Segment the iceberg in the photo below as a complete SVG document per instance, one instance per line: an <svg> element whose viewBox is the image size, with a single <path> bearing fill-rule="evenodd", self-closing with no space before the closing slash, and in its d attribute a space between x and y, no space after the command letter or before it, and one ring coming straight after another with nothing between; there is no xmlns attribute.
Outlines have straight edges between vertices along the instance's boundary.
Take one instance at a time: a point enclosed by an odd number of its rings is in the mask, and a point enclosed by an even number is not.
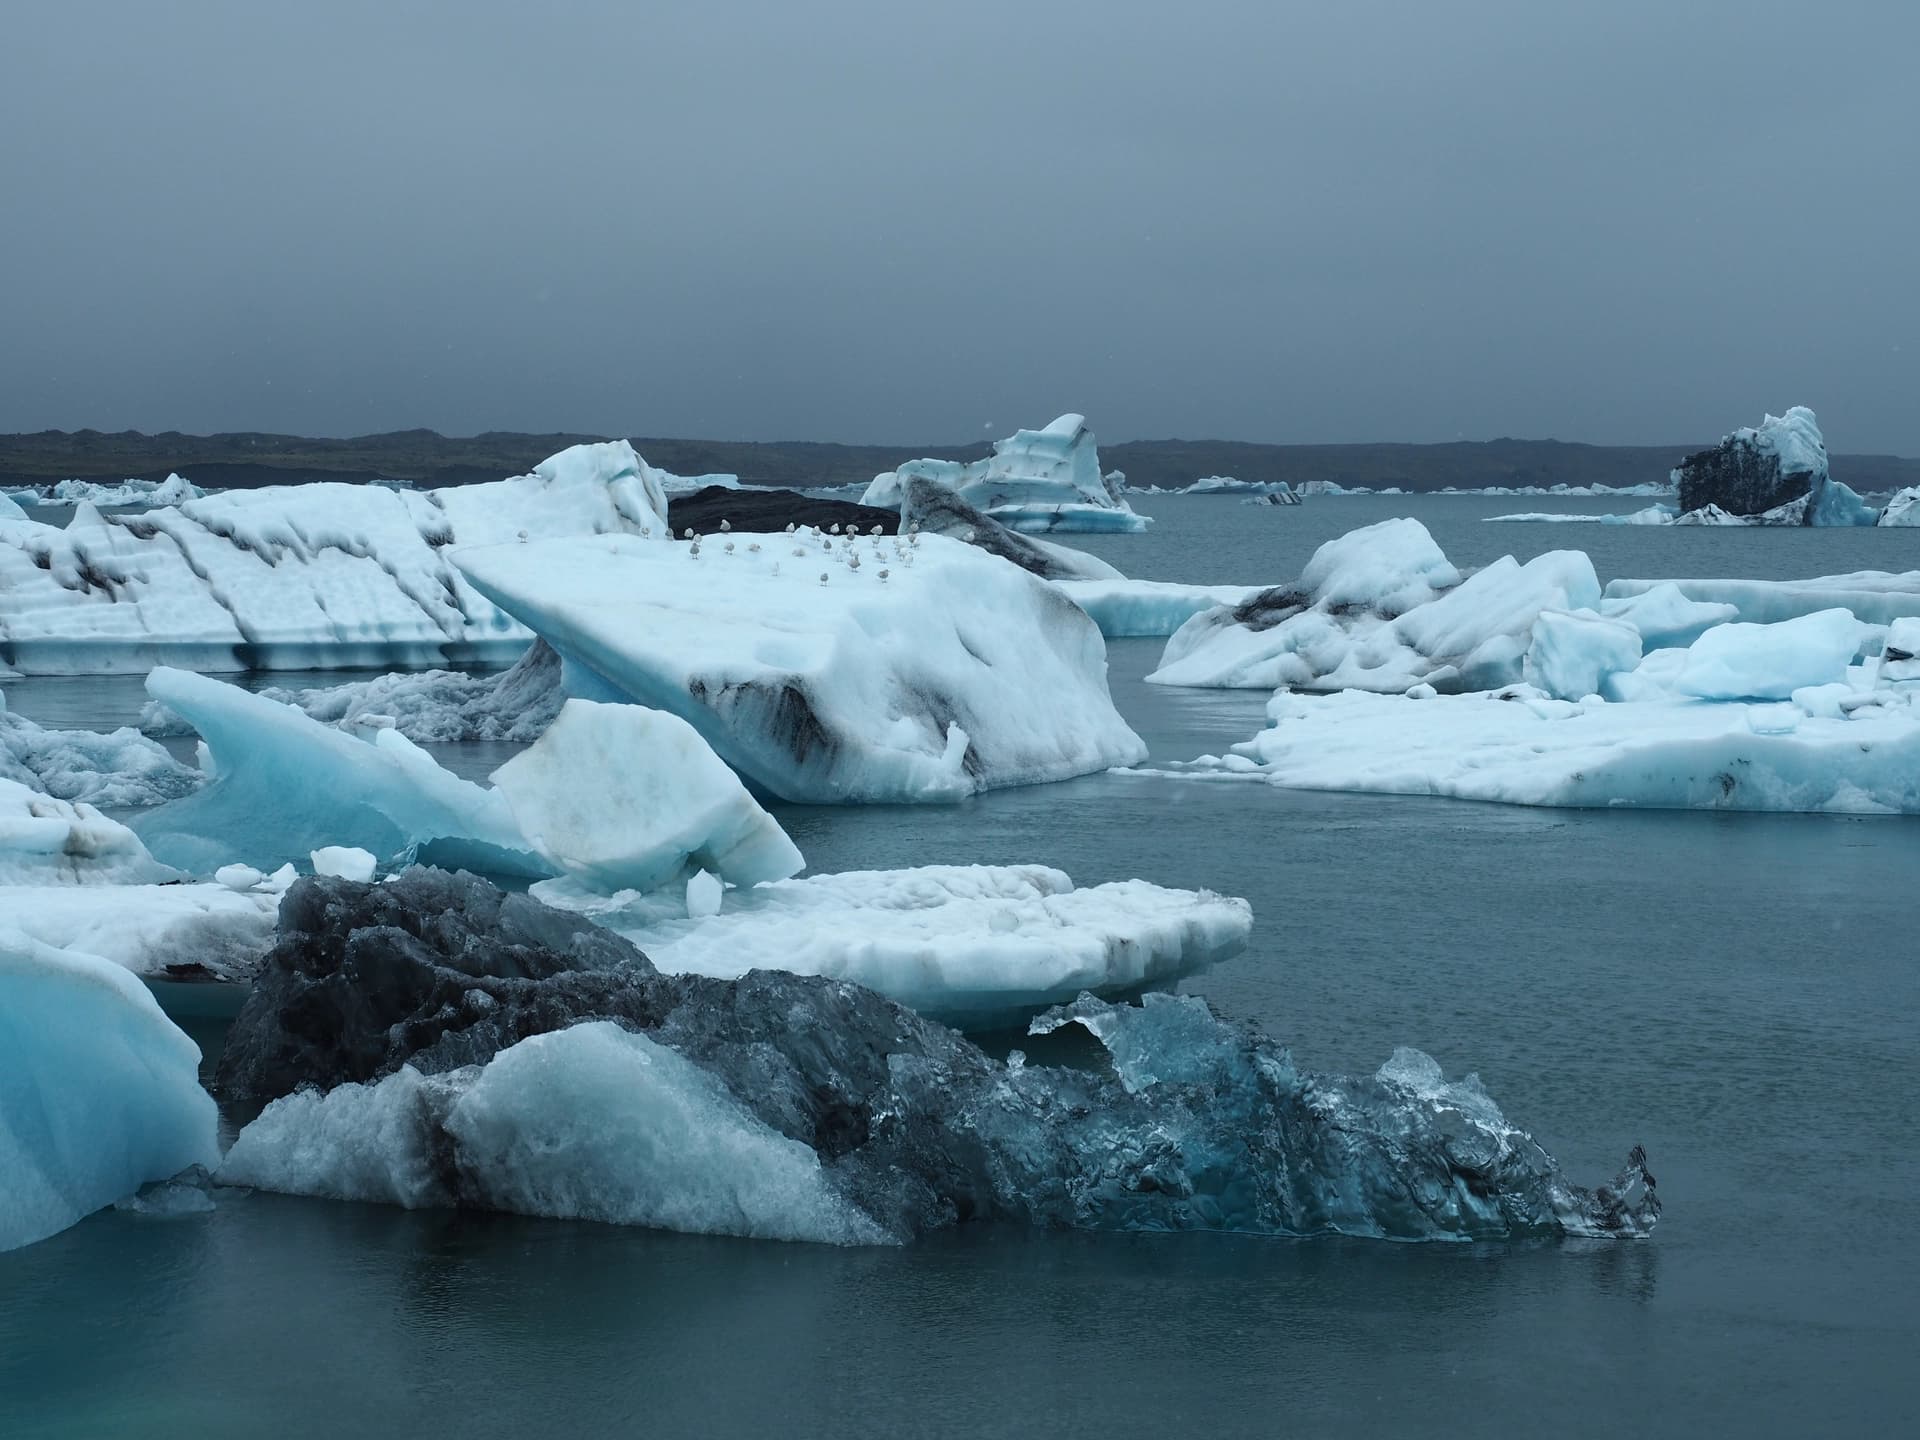
<svg viewBox="0 0 1920 1440"><path fill-rule="evenodd" d="M641 706L569 700L538 743L494 772L493 779L530 846L555 867L586 886L608 891L650 891L672 882L692 865L742 886L785 879L805 867L800 851L691 726L675 715Z"/></svg>
<svg viewBox="0 0 1920 1440"><path fill-rule="evenodd" d="M148 694L190 723L205 740L214 766L202 790L137 817L134 828L158 857L185 870L208 874L237 856L261 868L307 860L314 849L344 845L368 851L389 865L423 856L496 874L545 877L555 872L527 845L502 794L453 776L396 730L382 727L358 736L322 725L297 710L214 679L164 667L150 672Z"/></svg>
<svg viewBox="0 0 1920 1440"><path fill-rule="evenodd" d="M1065 580L1053 582L1059 590L1092 617L1105 638L1169 637L1196 614L1222 607L1241 607L1268 586L1204 585L1125 579L1109 580Z"/></svg>
<svg viewBox="0 0 1920 1440"><path fill-rule="evenodd" d="M449 546L611 532L665 537L666 502L656 476L625 441L572 447L515 479L424 492L326 482L227 492L133 514L109 515L83 501L66 527L0 519L0 661L24 673L96 673L174 664L205 671L511 661L532 637L473 590L446 559Z"/></svg>
<svg viewBox="0 0 1920 1440"><path fill-rule="evenodd" d="M1124 579L1117 569L1092 555L1013 531L966 502L950 489L922 477L907 480L899 517L900 529L943 535L992 553L1045 580L1102 581Z"/></svg>
<svg viewBox="0 0 1920 1440"><path fill-rule="evenodd" d="M0 776L0 885L96 885L156 883L179 878L176 871L154 859L140 839L128 827L100 813L92 804L59 800L9 777Z"/></svg>
<svg viewBox="0 0 1920 1440"><path fill-rule="evenodd" d="M176 505L202 497L208 493L177 473L170 473L165 480L155 481L133 478L116 483L71 478L20 493L25 502L49 506L88 504L101 507L141 505L151 507Z"/></svg>
<svg viewBox="0 0 1920 1440"><path fill-rule="evenodd" d="M566 691L576 698L639 703L678 714L749 784L783 800L819 803L957 800L985 789L1063 779L1137 761L1146 749L1114 709L1106 684L1104 642L1088 615L1047 584L995 556L942 536L844 537L802 529L790 534L735 534L661 546L627 535L463 549L454 559L475 588L541 635L563 659Z"/></svg>
<svg viewBox="0 0 1920 1440"><path fill-rule="evenodd" d="M1797 405L1778 417L1768 414L1759 427L1744 427L1727 435L1717 447L1687 456L1672 473L1681 512L1696 512L1710 505L1732 517L1754 516L1809 495L1816 498L1828 481L1828 454L1813 411Z"/></svg>
<svg viewBox="0 0 1920 1440"><path fill-rule="evenodd" d="M1240 688L1360 689L1399 694L1421 684L1444 690L1482 689L1519 681L1531 631L1542 610L1596 609L1602 596L1591 563L1581 551L1552 551L1521 565L1509 555L1463 578L1416 519L1395 519L1352 531L1319 547L1294 585L1267 590L1237 606L1199 613L1171 635L1151 684Z"/></svg>
<svg viewBox="0 0 1920 1440"><path fill-rule="evenodd" d="M1606 513L1600 514L1549 512L1527 512L1485 517L1484 523L1595 523L1609 525L1662 525L1678 523L1675 510L1667 505L1656 504L1627 514Z"/></svg>
<svg viewBox="0 0 1920 1440"><path fill-rule="evenodd" d="M103 734L84 730L47 729L7 709L4 693L0 694L0 776L59 799L113 807L151 806L192 792L202 781L197 771L176 761L163 747L129 727Z"/></svg>
<svg viewBox="0 0 1920 1440"><path fill-rule="evenodd" d="M1880 512L1876 523L1880 526L1891 527L1920 527L1920 486L1905 488L1893 494L1888 503Z"/></svg>
<svg viewBox="0 0 1920 1440"><path fill-rule="evenodd" d="M944 1024L975 1031L1023 1025L1035 1012L1087 992L1110 997L1165 986L1233 955L1246 946L1252 923L1250 906L1242 899L1165 888L1135 879L1078 889L1064 873L1044 866L924 866L911 869L818 875L727 892L719 915L696 919L668 898L583 896L569 881L534 886L534 897L589 916L642 948L661 972L735 979L756 968L857 982Z"/></svg>
<svg viewBox="0 0 1920 1440"><path fill-rule="evenodd" d="M1199 999L1150 995L1140 1008L1082 998L1035 1021L1037 1034L1077 1026L1098 1042L1105 1064L1078 1070L993 1058L966 1040L855 984L760 970L735 981L664 975L618 938L469 878L415 869L380 887L306 879L287 896L280 939L237 1022L218 1068L218 1087L238 1112L259 1112L238 1137L220 1178L299 1193L572 1215L697 1231L840 1241L905 1240L966 1221L1102 1229L1461 1239L1525 1235L1643 1236L1658 1219L1658 1196L1638 1150L1610 1186L1574 1186L1532 1138L1510 1122L1472 1076L1450 1083L1433 1059L1403 1049L1371 1076L1309 1073L1260 1032L1216 1018Z"/></svg>
<svg viewBox="0 0 1920 1440"><path fill-rule="evenodd" d="M1257 779L1285 788L1442 796L1522 805L1920 814L1920 710L1888 689L1849 692L1849 705L1828 705L1823 696L1803 690L1785 705L1750 705L1667 698L1611 703L1595 698L1572 704L1525 686L1484 694L1414 698L1349 691L1324 697L1279 692L1268 705L1269 728L1225 757L1202 757L1175 772Z"/></svg>
<svg viewBox="0 0 1920 1440"><path fill-rule="evenodd" d="M1227 494L1249 496L1287 505L1300 503L1301 497L1287 481L1267 482L1244 481L1231 477L1211 476L1197 479L1186 487L1183 493L1194 496Z"/></svg>
<svg viewBox="0 0 1920 1440"><path fill-rule="evenodd" d="M46 945L13 931L0 920L0 1252L49 1237L149 1183L196 1165L212 1168L219 1160L214 1103L198 1083L199 1049L165 1015L141 981L107 960Z"/></svg>
<svg viewBox="0 0 1920 1440"><path fill-rule="evenodd" d="M1732 618L1751 623L1774 623L1833 608L1845 608L1866 624L1885 625L1900 617L1920 616L1920 570L1898 573L1870 571L1792 581L1741 579L1614 579L1605 588L1603 604L1621 603L1661 587L1671 587L1691 602L1731 607Z"/></svg>
<svg viewBox="0 0 1920 1440"><path fill-rule="evenodd" d="M1095 438L1081 415L1065 414L1041 430L1018 430L1012 437L994 442L991 456L977 462L920 459L875 477L861 499L863 505L899 510L911 481L917 478L935 482L1011 529L1034 532L1069 531L1142 531L1151 523L1150 518L1135 513L1123 498L1124 478L1111 481L1100 472Z"/></svg>
<svg viewBox="0 0 1920 1440"><path fill-rule="evenodd" d="M235 887L222 883L9 884L0 887L0 928L56 949L98 957L139 975L162 979L244 981L250 977L274 942L275 921L283 884L255 872L249 884Z"/></svg>

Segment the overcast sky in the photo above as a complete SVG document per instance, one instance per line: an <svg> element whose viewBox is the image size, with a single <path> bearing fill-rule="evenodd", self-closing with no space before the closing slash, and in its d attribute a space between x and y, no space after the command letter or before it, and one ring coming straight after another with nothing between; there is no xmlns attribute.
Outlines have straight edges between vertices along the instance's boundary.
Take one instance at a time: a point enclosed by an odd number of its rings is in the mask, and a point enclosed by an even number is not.
<svg viewBox="0 0 1920 1440"><path fill-rule="evenodd" d="M1780 4L1759 0L963 0L697 0L314 0L9 0L0 32L0 428L262 429L338 435L412 426L768 439L964 442L1083 410L1102 438L1213 437L1271 441L1544 437L1623 443L1694 442L1798 402L1813 405L1835 450L1920 452L1920 8L1909 0Z"/></svg>

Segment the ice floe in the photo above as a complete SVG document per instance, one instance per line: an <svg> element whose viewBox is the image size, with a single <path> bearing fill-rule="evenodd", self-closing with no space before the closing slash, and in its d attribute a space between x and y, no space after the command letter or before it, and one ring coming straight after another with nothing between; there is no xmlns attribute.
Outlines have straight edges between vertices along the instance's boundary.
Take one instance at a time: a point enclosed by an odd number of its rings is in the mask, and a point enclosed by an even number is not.
<svg viewBox="0 0 1920 1440"><path fill-rule="evenodd" d="M1417 520L1397 518L1350 532L1320 546L1295 584L1265 591L1242 603L1197 614L1171 636L1151 683L1238 688L1358 689L1399 694L1421 684L1444 690L1484 689L1519 680L1532 628L1542 610L1597 609L1602 594L1591 563L1582 551L1552 551L1521 564L1507 556L1463 578Z"/></svg>
<svg viewBox="0 0 1920 1440"><path fill-rule="evenodd" d="M0 778L13 780L58 799L112 807L150 806L192 792L202 782L199 772L176 761L164 748L134 729L124 727L108 733L43 727L7 709L5 695L0 692Z"/></svg>
<svg viewBox="0 0 1920 1440"><path fill-rule="evenodd" d="M104 815L89 803L59 800L18 781L0 775L0 885L95 885L153 883L179 878L176 871L156 860L130 828Z"/></svg>
<svg viewBox="0 0 1920 1440"><path fill-rule="evenodd" d="M21 934L0 916L0 1252L41 1240L152 1182L197 1165L218 1164L215 1106L198 1081L199 1049L168 1019L142 983L121 967L98 957L56 948Z"/></svg>
<svg viewBox="0 0 1920 1440"><path fill-rule="evenodd" d="M0 661L26 673L86 673L144 669L156 662L223 670L511 661L532 637L473 590L445 558L448 546L604 532L665 536L666 502L656 476L624 441L573 447L516 479L429 491L400 491L378 486L318 483L227 492L133 514L109 515L83 501L67 527L0 519Z"/></svg>
<svg viewBox="0 0 1920 1440"><path fill-rule="evenodd" d="M469 878L414 870L381 887L305 880L287 898L282 937L233 1030L219 1066L219 1089L240 1111L261 1111L236 1140L221 1178L300 1193L527 1211L712 1232L840 1241L904 1240L967 1220L1110 1230L1202 1230L1450 1239L1538 1234L1645 1235L1661 1208L1639 1151L1608 1187L1578 1188L1471 1078L1449 1083L1431 1058L1403 1049L1371 1076L1313 1074L1257 1031L1219 1019L1199 999L1153 996L1140 1008L1082 998L1035 1021L1036 1033L1079 1026L1106 1052L1103 1066L1072 1069L996 1058L859 985L758 970L735 982L664 974L616 938ZM350 956L356 982L350 994L336 979Z"/></svg>
<svg viewBox="0 0 1920 1440"><path fill-rule="evenodd" d="M862 504L897 509L903 504L911 479L930 479L1011 528L1024 531L1140 531L1151 523L1149 518L1135 513L1123 498L1124 480L1101 475L1094 436L1082 416L1068 413L1040 430L1019 430L1011 437L994 442L992 455L977 462L920 459L876 477L862 497Z"/></svg>
<svg viewBox="0 0 1920 1440"><path fill-rule="evenodd" d="M1920 570L1901 572L1870 571L1786 581L1729 578L1675 579L1614 579L1605 586L1605 605L1626 601L1661 587L1670 587L1691 602L1732 607L1732 617L1746 622L1768 623L1791 619L1830 608L1844 608L1868 624L1883 625L1903 616L1920 616Z"/></svg>
<svg viewBox="0 0 1920 1440"><path fill-rule="evenodd" d="M454 558L476 588L538 633L562 656L569 696L647 704L680 715L748 782L782 799L813 802L950 801L990 788L1062 779L1135 761L1145 748L1114 709L1106 684L1104 642L1087 614L1046 583L999 558L944 536L849 537L797 529L793 534L733 534L662 546L627 535L465 549Z"/></svg>
<svg viewBox="0 0 1920 1440"><path fill-rule="evenodd" d="M911 869L827 874L728 891L716 917L692 918L670 897L586 896L566 881L536 885L534 896L583 913L636 943L662 971L732 979L754 969L775 969L858 982L943 1023L974 1030L1022 1024L1038 1010L1088 992L1110 996L1166 985L1239 952L1248 940L1252 911L1243 899L1165 888L1135 879L1077 889L1065 874L1045 866L929 866Z"/></svg>

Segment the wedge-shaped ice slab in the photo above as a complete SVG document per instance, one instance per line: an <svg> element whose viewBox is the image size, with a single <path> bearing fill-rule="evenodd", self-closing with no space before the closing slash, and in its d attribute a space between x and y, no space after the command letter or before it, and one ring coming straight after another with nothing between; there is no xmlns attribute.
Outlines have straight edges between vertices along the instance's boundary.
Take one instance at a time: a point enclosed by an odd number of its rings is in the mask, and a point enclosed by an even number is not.
<svg viewBox="0 0 1920 1440"><path fill-rule="evenodd" d="M1463 578L1418 521L1395 518L1348 533L1320 546L1293 586L1270 588L1235 606L1198 613L1171 636L1151 683L1232 688L1356 689L1397 694L1423 684L1443 690L1479 690L1519 681L1534 624L1543 611L1593 609L1601 594L1590 560L1580 551L1553 551L1522 564L1507 556Z"/></svg>
<svg viewBox="0 0 1920 1440"><path fill-rule="evenodd" d="M140 980L106 960L48 946L10 930L0 916L0 1252L44 1239L142 1186L197 1164L212 1168L219 1161L214 1103L198 1083L199 1049L165 1015Z"/></svg>
<svg viewBox="0 0 1920 1440"><path fill-rule="evenodd" d="M944 537L855 537L798 533L718 536L665 546L622 535L462 550L454 559L479 591L541 635L564 658L568 693L580 698L635 701L680 715L748 782L782 799L807 802L951 801L990 788L1062 779L1134 762L1146 749L1113 707L1106 683L1104 641L1086 614L1051 587L1007 561Z"/></svg>
<svg viewBox="0 0 1920 1440"><path fill-rule="evenodd" d="M571 448L517 479L421 492L335 483L267 487L209 496L138 514L108 516L83 503L67 528L0 519L0 662L26 673L91 673L171 663L203 670L433 664L457 660L511 660L531 637L468 587L444 557L448 546L612 531L664 535L666 503L655 475L623 441Z"/></svg>
<svg viewBox="0 0 1920 1440"><path fill-rule="evenodd" d="M1529 689L1489 694L1411 698L1350 691L1331 696L1276 695L1267 707L1271 727L1226 757L1206 757L1185 770L1262 779L1283 787L1442 796L1528 805L1920 814L1920 712L1901 694L1850 689L1845 698L1808 690L1793 703L1753 705L1658 699L1632 703L1564 702Z"/></svg>
<svg viewBox="0 0 1920 1440"><path fill-rule="evenodd" d="M643 706L569 700L538 743L496 771L492 777L531 846L565 873L595 889L651 891L679 877L690 864L742 886L788 878L805 866L799 850L694 729L679 717Z"/></svg>
<svg viewBox="0 0 1920 1440"><path fill-rule="evenodd" d="M1252 916L1247 901L1205 892L1173 890L1136 880L1076 889L1067 875L1045 866L926 866L912 869L826 874L726 893L719 916L691 920L672 898L586 898L564 881L535 886L536 897L586 914L640 946L663 971L733 979L753 969L775 969L854 981L957 1028L979 1030L1021 1025L1037 1011L1087 992L1112 996L1163 986L1238 952L1248 940Z"/></svg>
<svg viewBox="0 0 1920 1440"><path fill-rule="evenodd" d="M1040 430L1023 430L994 443L992 455L977 462L920 459L876 477L861 499L864 505L900 509L913 479L927 479L953 492L1004 525L1026 532L1073 531L1143 531L1151 518L1136 514L1122 497L1123 483L1116 472L1111 482L1100 471L1095 438L1082 415L1068 413Z"/></svg>
<svg viewBox="0 0 1920 1440"><path fill-rule="evenodd" d="M502 794L455 777L395 730L370 730L364 738L320 724L291 707L201 675L160 667L147 677L148 694L194 726L207 743L215 769L200 792L138 817L135 827L157 856L184 869L206 874L234 859L270 870L287 861L305 863L317 848L346 845L366 850L388 864L420 855L489 873L546 876L554 869L530 851Z"/></svg>
<svg viewBox="0 0 1920 1440"><path fill-rule="evenodd" d="M1083 997L1034 1028L1084 1027L1105 1051L1105 1062L1068 1068L1001 1058L855 984L762 970L733 981L663 975L618 937L467 877L416 869L375 887L308 879L288 894L279 942L231 1032L217 1079L238 1115L277 1101L240 1135L226 1177L295 1190L436 1205L475 1204L734 1233L902 1240L965 1221L1114 1230L1202 1230L1452 1239L1538 1234L1645 1235L1660 1211L1639 1152L1609 1187L1583 1190L1469 1078L1450 1083L1427 1056L1402 1050L1372 1075L1324 1075L1300 1069L1283 1047L1188 997L1149 995L1139 1008Z"/></svg>
<svg viewBox="0 0 1920 1440"><path fill-rule="evenodd" d="M0 885L132 884L176 879L177 872L154 859L140 839L126 826L102 814L91 805L58 800L17 781L0 776Z"/></svg>

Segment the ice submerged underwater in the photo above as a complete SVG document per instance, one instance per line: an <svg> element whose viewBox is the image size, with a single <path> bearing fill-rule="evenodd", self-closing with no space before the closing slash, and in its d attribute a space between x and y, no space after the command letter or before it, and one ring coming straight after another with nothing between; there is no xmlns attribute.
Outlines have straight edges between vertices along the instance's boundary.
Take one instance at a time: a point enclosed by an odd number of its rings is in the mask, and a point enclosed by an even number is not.
<svg viewBox="0 0 1920 1440"><path fill-rule="evenodd" d="M1461 575L1413 522L1337 542L1300 591L1144 583L1030 531L1141 528L1073 415L969 467L903 466L867 497L902 510L895 529L812 525L672 538L663 479L623 443L565 451L518 481L394 501L357 520L336 487L280 487L58 529L0 517L33 603L0 628L11 661L48 673L150 666L148 731L200 738L197 769L136 733L55 732L0 712L0 1251L39 1240L149 1185L148 1212L206 1209L227 1185L411 1207L456 1206L783 1240L896 1244L955 1223L1463 1240L1535 1235L1646 1236L1660 1207L1639 1149L1608 1185L1579 1187L1479 1087L1409 1049L1361 1077L1305 1072L1270 1038L1166 987L1241 950L1253 923L1245 900L1127 880L1082 888L1046 865L945 865L815 875L761 801L936 803L1140 763L1146 748L1111 703L1103 634L1170 634L1193 683L1272 683L1372 669L1392 698L1443 676L1601 672L1625 640L1727 621L1738 607L1660 593L1615 616L1552 618L1599 602L1590 569L1561 556ZM211 1086L239 1133L223 1158L197 1049L136 977L249 982ZM326 690L254 695L194 669L446 658L519 655L500 677L408 673ZM482 786L443 769L422 746L462 738L527 744ZM960 1032L1024 1028L1055 1062L991 1053ZM1808 663L1844 670L1859 637L1827 623ZM94 805L145 806L128 826Z"/></svg>

